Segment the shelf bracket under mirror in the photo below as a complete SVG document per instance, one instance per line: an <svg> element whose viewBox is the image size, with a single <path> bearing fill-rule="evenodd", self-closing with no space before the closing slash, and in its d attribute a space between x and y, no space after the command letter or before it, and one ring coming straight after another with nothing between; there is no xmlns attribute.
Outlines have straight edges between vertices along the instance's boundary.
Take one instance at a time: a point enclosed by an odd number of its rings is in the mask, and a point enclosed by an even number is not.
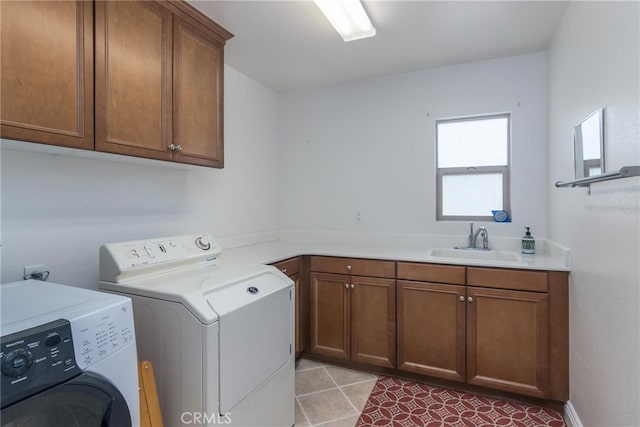
<svg viewBox="0 0 640 427"><path fill-rule="evenodd" d="M564 187L588 187L588 194L591 194L591 183L600 182L636 176L640 176L640 166L626 166L621 168L618 172L615 172L586 177L570 181L559 181L555 183L555 186L559 188Z"/></svg>

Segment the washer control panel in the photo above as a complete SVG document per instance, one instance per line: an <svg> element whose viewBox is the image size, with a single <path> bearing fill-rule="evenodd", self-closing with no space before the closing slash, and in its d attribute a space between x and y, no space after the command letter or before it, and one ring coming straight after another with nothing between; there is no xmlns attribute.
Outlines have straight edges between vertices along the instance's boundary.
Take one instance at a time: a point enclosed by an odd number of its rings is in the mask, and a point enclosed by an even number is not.
<svg viewBox="0 0 640 427"><path fill-rule="evenodd" d="M2 337L0 344L1 374L1 392L2 408L30 395L64 381L80 373L75 358L71 327L69 321L60 319L32 328Z"/></svg>
<svg viewBox="0 0 640 427"><path fill-rule="evenodd" d="M104 244L100 249L100 281L118 282L125 278L132 278L169 271L186 266L206 262L212 262L220 255L222 251L219 245L207 233L187 235L153 239Z"/></svg>
<svg viewBox="0 0 640 427"><path fill-rule="evenodd" d="M73 344L78 366L83 370L125 347L130 344L135 345L135 335L132 303L129 299L106 307L102 307L98 315L90 315L74 319L71 326L74 338Z"/></svg>

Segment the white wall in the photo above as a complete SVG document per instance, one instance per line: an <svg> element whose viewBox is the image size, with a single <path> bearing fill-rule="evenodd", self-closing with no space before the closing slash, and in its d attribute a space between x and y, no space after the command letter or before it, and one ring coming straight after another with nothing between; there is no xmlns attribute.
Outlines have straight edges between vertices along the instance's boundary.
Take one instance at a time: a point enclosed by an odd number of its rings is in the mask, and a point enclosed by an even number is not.
<svg viewBox="0 0 640 427"><path fill-rule="evenodd" d="M298 229L361 232L444 234L467 235L468 225L458 222L435 222L434 119L501 112L512 113L512 150L511 201L513 224L488 224L490 235L521 237L524 226L531 226L534 237L546 236L546 57L544 53L529 55L441 68L289 93L280 96L281 199L283 206L280 225L282 229ZM361 214L361 224L354 223L357 212Z"/></svg>
<svg viewBox="0 0 640 427"><path fill-rule="evenodd" d="M639 2L572 2L556 34L548 55L549 141L548 158L549 216L549 238L571 248L573 263L570 279L570 332L571 402L584 426L640 426L640 306L640 180L633 178L592 185L592 195L588 197L586 189L556 189L552 187L554 181L573 179L573 126L598 107L605 107L606 170L611 172L623 166L640 165L639 100L640 93L639 44Z"/></svg>
<svg viewBox="0 0 640 427"><path fill-rule="evenodd" d="M97 287L98 269L98 248L102 243L203 231L219 236L277 230L277 97L275 93L229 67L225 67L225 168L221 170L203 168L183 170L113 161L16 151L3 148L1 152L2 220L2 283L21 279L24 265L47 264L51 269L50 281L85 287Z"/></svg>

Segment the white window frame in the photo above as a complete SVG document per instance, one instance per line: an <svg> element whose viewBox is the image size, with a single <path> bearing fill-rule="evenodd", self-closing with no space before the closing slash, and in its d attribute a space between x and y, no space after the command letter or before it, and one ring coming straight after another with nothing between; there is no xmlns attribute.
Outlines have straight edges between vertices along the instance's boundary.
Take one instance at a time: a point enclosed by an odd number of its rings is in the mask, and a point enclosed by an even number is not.
<svg viewBox="0 0 640 427"><path fill-rule="evenodd" d="M435 155L436 177L436 221L493 221L493 215L481 216L473 216L443 215L442 190L442 186L443 176L454 175L501 174L502 180L503 210L507 211L511 217L510 202L510 162L511 140L511 117L510 113L500 113L487 115L473 116L461 118L441 119L435 121L435 146L436 150ZM502 166L478 166L456 167L446 167L442 168L438 167L438 125L442 123L447 123L469 121L476 121L497 118L507 118L507 164Z"/></svg>

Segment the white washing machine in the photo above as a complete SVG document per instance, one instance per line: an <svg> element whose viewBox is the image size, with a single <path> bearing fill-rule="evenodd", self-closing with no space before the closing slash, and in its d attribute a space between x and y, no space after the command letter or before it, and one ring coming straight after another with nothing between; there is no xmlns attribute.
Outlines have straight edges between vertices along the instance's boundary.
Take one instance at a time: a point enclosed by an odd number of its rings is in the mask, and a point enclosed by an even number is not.
<svg viewBox="0 0 640 427"><path fill-rule="evenodd" d="M107 291L129 296L133 301L139 357L153 362L160 404L165 425L174 427L179 425L290 426L295 423L294 366L294 283L274 267L254 264L229 263L218 259L221 249L205 234L200 234L106 244L100 248L100 287Z"/></svg>
<svg viewBox="0 0 640 427"><path fill-rule="evenodd" d="M2 406L0 417L2 427L25 426L54 427L104 426L118 427L140 426L137 358L131 299L120 296L79 288L32 280L0 285L1 323L1 384Z"/></svg>

